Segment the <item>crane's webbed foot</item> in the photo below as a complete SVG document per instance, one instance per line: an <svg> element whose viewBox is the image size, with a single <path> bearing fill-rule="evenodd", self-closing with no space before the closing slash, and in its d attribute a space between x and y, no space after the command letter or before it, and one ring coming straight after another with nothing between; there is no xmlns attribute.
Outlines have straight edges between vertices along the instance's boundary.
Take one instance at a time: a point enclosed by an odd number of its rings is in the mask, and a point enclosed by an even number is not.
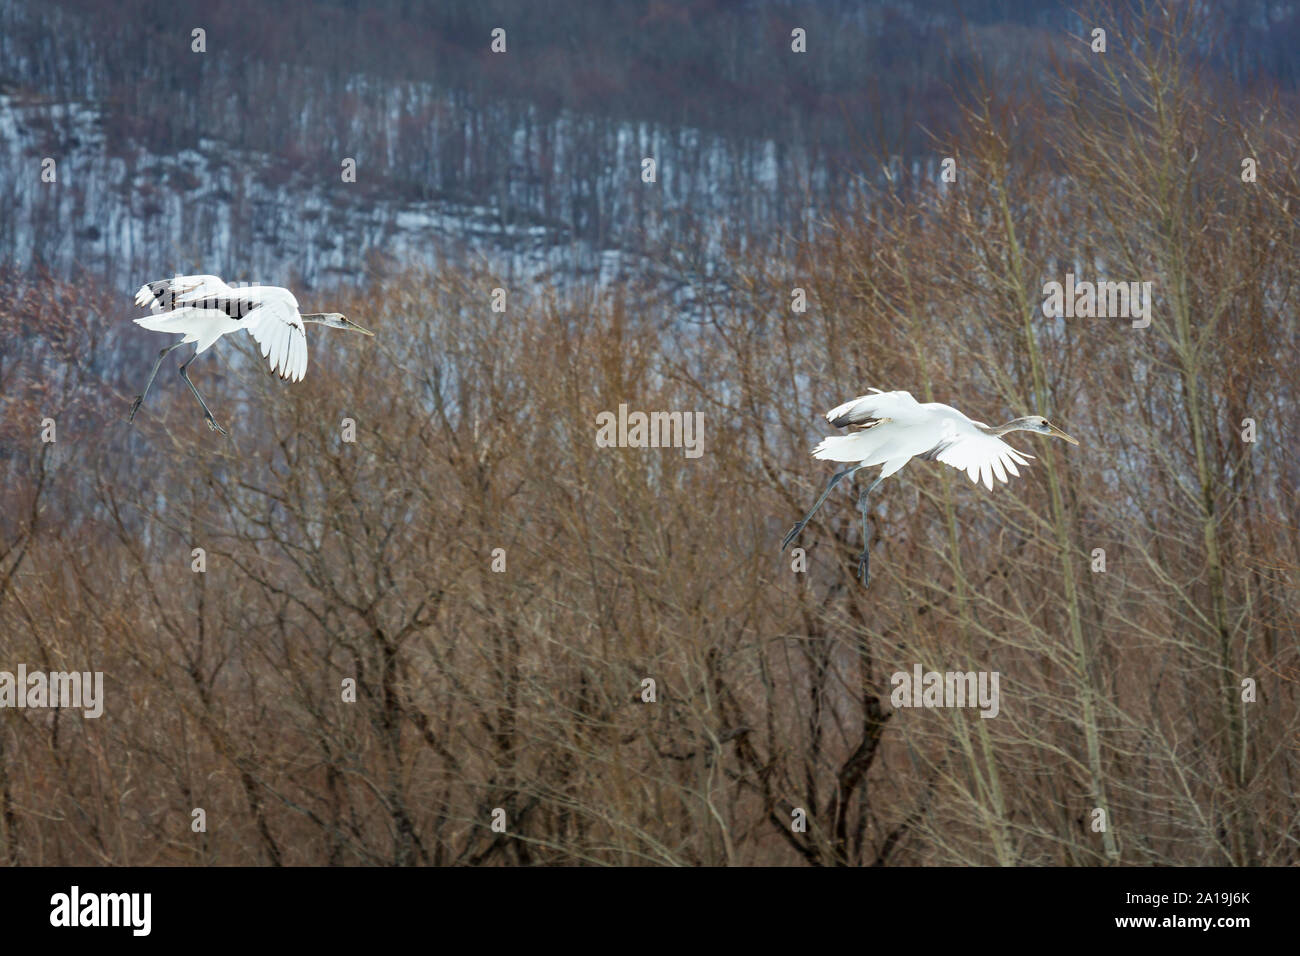
<svg viewBox="0 0 1300 956"><path fill-rule="evenodd" d="M210 413L205 413L205 418L209 429L218 433L224 436L228 435L227 431L218 424Z"/></svg>

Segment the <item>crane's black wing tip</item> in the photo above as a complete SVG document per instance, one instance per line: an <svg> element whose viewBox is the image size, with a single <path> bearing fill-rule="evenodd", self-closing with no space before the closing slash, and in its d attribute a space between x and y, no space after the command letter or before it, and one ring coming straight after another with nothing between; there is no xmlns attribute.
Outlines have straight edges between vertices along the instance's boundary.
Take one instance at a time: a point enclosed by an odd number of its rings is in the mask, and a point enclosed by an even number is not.
<svg viewBox="0 0 1300 956"><path fill-rule="evenodd" d="M955 443L954 439L944 439L928 450L917 455L915 457L924 460L936 460L938 456Z"/></svg>

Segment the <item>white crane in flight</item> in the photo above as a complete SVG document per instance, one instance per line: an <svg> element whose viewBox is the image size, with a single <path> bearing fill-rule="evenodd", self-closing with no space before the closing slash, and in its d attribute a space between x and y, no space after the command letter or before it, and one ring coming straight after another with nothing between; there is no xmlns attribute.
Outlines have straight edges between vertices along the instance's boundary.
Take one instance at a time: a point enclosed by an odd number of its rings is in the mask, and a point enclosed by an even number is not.
<svg viewBox="0 0 1300 956"><path fill-rule="evenodd" d="M991 491L994 477L1005 484L1008 473L1019 476L1016 464L1028 465L1027 456L1010 447L1000 437L1012 431L1028 431L1061 438L1077 446L1078 442L1041 416L1020 417L996 428L972 420L956 409L940 403L918 403L908 391L872 391L830 410L825 416L833 427L854 426L853 434L825 437L812 452L815 458L856 464L835 474L809 513L791 529L782 543L783 552L806 525L838 483L866 466L884 465L875 481L860 494L858 505L862 516L864 548L859 560L858 576L865 587L869 582L869 557L866 502L869 494L885 478L899 471L914 457L938 461L965 471L973 482L981 481Z"/></svg>
<svg viewBox="0 0 1300 956"><path fill-rule="evenodd" d="M269 286L230 287L215 275L190 275L146 283L135 295L137 305L151 308L153 315L133 320L147 330L185 335L182 340L160 351L142 393L133 400L128 421L132 423L154 380L165 355L184 344L196 343L196 352L179 367L180 375L201 405L209 428L226 435L185 371L189 364L223 335L243 329L254 337L273 371L292 381L301 381L308 366L304 323L314 323L374 335L339 313L300 314L296 298L285 288Z"/></svg>

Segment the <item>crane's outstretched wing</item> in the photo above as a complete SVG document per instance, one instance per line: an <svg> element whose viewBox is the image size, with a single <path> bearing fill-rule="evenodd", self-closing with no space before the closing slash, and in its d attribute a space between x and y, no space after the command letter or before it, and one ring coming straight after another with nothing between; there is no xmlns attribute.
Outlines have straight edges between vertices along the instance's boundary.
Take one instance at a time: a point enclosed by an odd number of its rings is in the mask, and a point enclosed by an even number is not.
<svg viewBox="0 0 1300 956"><path fill-rule="evenodd" d="M245 319L245 327L260 345L263 356L268 359L273 372L278 372L281 377L296 382L304 377L307 367L307 353L304 324L298 310L296 299L287 290L276 287L254 287L248 291L256 294L257 304Z"/></svg>
<svg viewBox="0 0 1300 956"><path fill-rule="evenodd" d="M931 449L917 456L929 460L936 460L966 472L973 483L982 480L987 489L992 490L994 475L1002 483L1008 482L1007 472L1015 476L1020 476L1015 464L1028 465L1027 458L1035 457L1017 451L996 436L977 431L956 433L944 438Z"/></svg>
<svg viewBox="0 0 1300 956"><path fill-rule="evenodd" d="M855 425L866 425L882 419L888 419L902 423L921 422L927 420L927 413L908 391L883 392L877 389L871 389L872 394L861 396L828 411L825 418L835 427Z"/></svg>
<svg viewBox="0 0 1300 956"><path fill-rule="evenodd" d="M148 307L155 313L170 311L179 307L200 308L208 307L226 309L214 303L237 296L237 291L230 288L219 277L211 275L188 275L150 282L142 286L135 295L135 303L141 307ZM187 300L183 303L178 301L183 297Z"/></svg>

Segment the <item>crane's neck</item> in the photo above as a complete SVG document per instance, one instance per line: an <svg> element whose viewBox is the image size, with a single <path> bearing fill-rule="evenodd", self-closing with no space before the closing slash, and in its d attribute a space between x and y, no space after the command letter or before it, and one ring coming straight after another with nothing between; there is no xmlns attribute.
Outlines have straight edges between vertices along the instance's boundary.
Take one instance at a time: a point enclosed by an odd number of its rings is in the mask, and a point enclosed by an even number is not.
<svg viewBox="0 0 1300 956"><path fill-rule="evenodd" d="M995 427L981 427L980 430L992 436L998 437L1014 431L1023 430L1037 430L1031 418L1017 418L1005 424Z"/></svg>

